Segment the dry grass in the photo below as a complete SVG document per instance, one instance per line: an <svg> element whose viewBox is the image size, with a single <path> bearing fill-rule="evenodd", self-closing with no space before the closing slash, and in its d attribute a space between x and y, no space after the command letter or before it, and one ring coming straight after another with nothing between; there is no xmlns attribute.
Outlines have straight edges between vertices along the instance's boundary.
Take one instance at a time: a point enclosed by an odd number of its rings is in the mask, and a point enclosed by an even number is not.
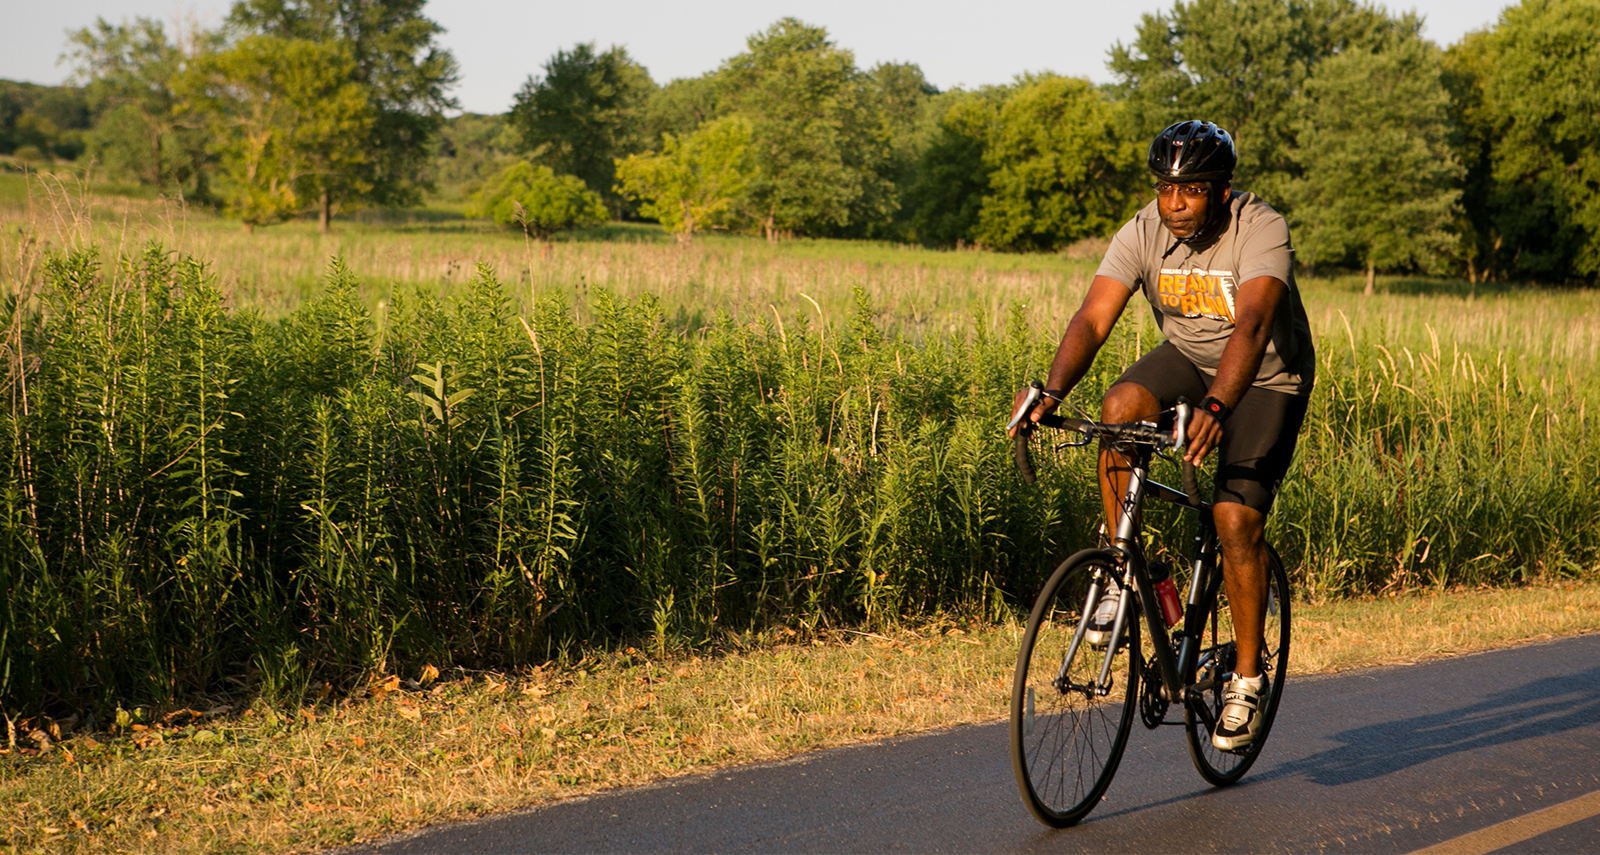
<svg viewBox="0 0 1600 855"><path fill-rule="evenodd" d="M16 748L0 753L0 848L14 852L188 852L305 850L366 839L416 827L704 770L1003 716L1019 626L959 627L945 624L880 635L844 632L798 644L795 636L746 639L723 650L653 656L631 649L512 677L480 674L436 682L427 673L377 684L362 698L320 703L288 718L258 705L242 712L176 711L158 721L91 733L63 733L48 751ZM1292 671L1301 674L1422 660L1600 629L1600 584L1566 584L1297 606ZM31 744L26 732L52 723L26 722L19 745Z"/></svg>
<svg viewBox="0 0 1600 855"><path fill-rule="evenodd" d="M1056 255L939 251L892 244L800 239L773 245L749 236L707 235L688 247L677 246L658 226L614 224L539 244L483 221L465 220L447 211L413 211L409 219L363 217L355 222L339 222L332 235L320 236L312 222L294 222L244 233L236 223L173 202L94 195L73 178L35 179L19 188L20 176L0 176L0 283L15 279L16 241L36 240L52 245L70 245L91 239L108 248L136 247L151 239L210 263L232 303L284 315L320 289L329 258L341 256L362 281L370 304L386 299L395 288L419 287L446 294L466 283L478 261L491 264L527 313L534 293L564 292L580 308L594 289L604 288L631 299L647 293L659 297L668 313L707 319L721 309L737 317L810 316L816 306L831 317L848 317L856 286L885 310L884 325L892 331L969 328L974 310L985 312L994 324L1014 302L1024 302L1047 318L1065 317L1076 306L1100 259L1092 246Z"/></svg>

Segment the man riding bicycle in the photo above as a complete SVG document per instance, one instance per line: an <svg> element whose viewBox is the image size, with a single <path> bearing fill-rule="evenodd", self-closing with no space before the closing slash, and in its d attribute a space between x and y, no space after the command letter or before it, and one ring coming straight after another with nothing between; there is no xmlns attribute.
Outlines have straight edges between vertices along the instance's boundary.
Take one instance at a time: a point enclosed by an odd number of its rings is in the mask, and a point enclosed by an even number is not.
<svg viewBox="0 0 1600 855"><path fill-rule="evenodd" d="M1213 515L1223 557L1224 583L1232 611L1238 658L1212 742L1221 751L1241 750L1259 735L1268 552L1264 538L1264 521L1291 460L1314 380L1315 357L1307 318L1295 283L1289 230L1283 217L1255 195L1230 188L1237 157L1231 136L1212 122L1184 121L1164 129L1151 144L1147 159L1157 196L1116 233L1080 307L1067 326L1049 371L1044 397L1031 414L1032 422L1053 411L1086 373L1136 289L1144 291L1166 340L1127 369L1105 394L1101 419L1112 424L1154 417L1183 398L1198 401L1184 457L1196 465L1217 448ZM1098 468L1108 531L1115 531L1130 470L1129 460L1103 445ZM1027 390L1019 392L1013 410L1022 405Z"/></svg>

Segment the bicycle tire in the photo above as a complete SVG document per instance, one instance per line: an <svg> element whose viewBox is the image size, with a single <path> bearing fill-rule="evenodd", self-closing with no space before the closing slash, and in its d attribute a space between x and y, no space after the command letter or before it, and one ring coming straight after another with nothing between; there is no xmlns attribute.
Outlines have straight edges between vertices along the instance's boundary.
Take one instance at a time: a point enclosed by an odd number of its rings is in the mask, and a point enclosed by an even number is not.
<svg viewBox="0 0 1600 855"><path fill-rule="evenodd" d="M1291 635L1291 594L1281 559L1269 545L1268 586L1269 599L1264 650L1268 680L1268 693L1262 700L1263 729L1250 746L1238 752L1223 751L1212 745L1209 725L1185 704L1185 729L1192 760L1201 777L1215 787L1234 784L1248 771L1267 741L1281 697L1288 664ZM1232 643L1231 615L1227 614L1225 589L1220 585L1206 622L1209 645L1201 650L1202 661L1210 654L1223 653L1210 676L1231 671L1234 663L1226 660L1226 651ZM1214 722L1221 714L1225 684L1219 682L1204 693L1204 703ZM1206 677L1204 660L1198 678Z"/></svg>
<svg viewBox="0 0 1600 855"><path fill-rule="evenodd" d="M1093 699L1078 691L1058 691L1053 683L1084 611L1092 574L1098 567L1119 585L1121 573L1113 554L1103 550L1085 550L1065 560L1050 578L1036 601L1019 650L1012 692L1010 735L1014 773L1023 802L1039 821L1051 827L1067 827L1083 819L1103 797L1123 755L1138 706L1139 616L1136 596L1127 617L1124 639L1114 653L1111 691L1107 696ZM1104 659L1104 653L1084 644L1075 658L1068 680L1081 686L1095 682Z"/></svg>

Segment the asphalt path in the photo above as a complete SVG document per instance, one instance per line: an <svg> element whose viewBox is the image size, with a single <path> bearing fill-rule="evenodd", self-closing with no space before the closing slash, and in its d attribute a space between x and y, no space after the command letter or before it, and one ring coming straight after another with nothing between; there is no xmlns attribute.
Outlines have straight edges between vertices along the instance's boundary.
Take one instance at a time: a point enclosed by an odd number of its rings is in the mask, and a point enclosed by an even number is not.
<svg viewBox="0 0 1600 855"><path fill-rule="evenodd" d="M809 754L789 761L731 769L428 830L349 851L393 853L661 852L1273 852L1406 853L1476 833L1477 851L1506 842L1490 833L1522 823L1541 810L1559 826L1498 849L1526 853L1600 853L1600 800L1579 798L1600 790L1600 634L1404 667L1368 669L1321 677L1290 677L1270 741L1248 777L1232 788L1212 789L1193 770L1179 726L1150 731L1136 724L1126 756L1102 804L1071 830L1049 830L1036 823L1021 804L1013 778L1004 723L955 728L919 736Z"/></svg>

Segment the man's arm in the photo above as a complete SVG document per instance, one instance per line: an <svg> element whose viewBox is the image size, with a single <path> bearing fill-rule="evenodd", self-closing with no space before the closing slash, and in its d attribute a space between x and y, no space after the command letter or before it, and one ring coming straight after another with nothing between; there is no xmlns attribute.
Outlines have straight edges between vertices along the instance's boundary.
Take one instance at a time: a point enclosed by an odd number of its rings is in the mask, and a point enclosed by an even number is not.
<svg viewBox="0 0 1600 855"><path fill-rule="evenodd" d="M1047 389L1064 396L1080 381L1090 368L1095 356L1108 337L1133 293L1128 286L1110 277L1097 275L1093 280L1082 304L1070 321L1051 364L1046 385ZM1030 419L1036 423L1042 416L1055 410L1060 403L1047 395L1033 411ZM1020 406L1026 393L1019 390L1013 406Z"/></svg>
<svg viewBox="0 0 1600 855"><path fill-rule="evenodd" d="M1261 276L1242 283L1238 289L1235 302L1235 327L1223 351L1215 378L1207 393L1230 408L1236 407L1255 379L1272 333L1273 323L1279 304L1287 290L1285 282L1271 276ZM1222 440L1222 426L1209 413L1196 409L1190 428L1186 459L1197 465Z"/></svg>

